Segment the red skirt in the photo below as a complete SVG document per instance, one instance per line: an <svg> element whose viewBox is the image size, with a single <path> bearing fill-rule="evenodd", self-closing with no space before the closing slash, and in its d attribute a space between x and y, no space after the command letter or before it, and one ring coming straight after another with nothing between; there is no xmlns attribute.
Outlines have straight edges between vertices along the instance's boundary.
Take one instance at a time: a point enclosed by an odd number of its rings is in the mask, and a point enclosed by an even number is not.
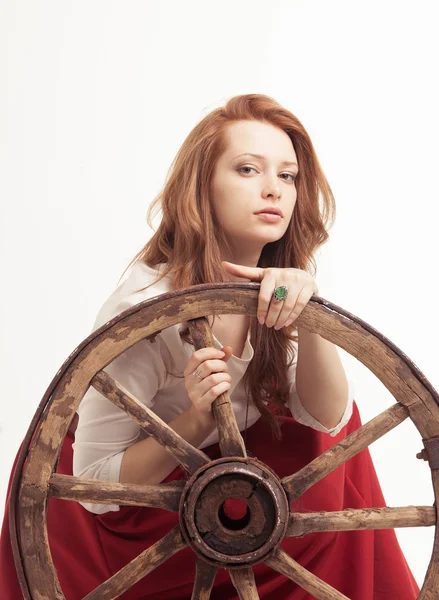
<svg viewBox="0 0 439 600"><path fill-rule="evenodd" d="M79 600L171 530L178 523L178 514L155 508L123 507L117 512L95 515L89 512L78 503L52 498L49 502L47 519L50 545L53 559L66 600ZM393 529L313 533L300 538L285 538L280 546L300 564L353 600L415 600L420 590L408 566ZM260 418L247 432L247 448L252 454L270 467L281 477L294 473L360 426L361 422L356 402L350 422L334 437L297 423L292 417L278 417L282 424L282 441L275 440L268 425ZM382 507L386 505L368 448L336 469L292 504L292 509L298 512L319 511L338 511L347 508ZM195 576L195 553L187 546L161 565L121 596L123 600L190 600ZM253 568L260 598L266 600L312 600L312 596L284 576L261 563ZM10 542L8 520L9 490L0 541L0 597L4 600L21 600L22 596L15 570ZM219 569L211 595L212 600L239 600L226 569ZM63 444L58 469L59 473L72 474L72 445L75 437L69 432ZM217 443L203 450L213 459L221 457ZM165 480L185 479L184 473L179 466Z"/></svg>

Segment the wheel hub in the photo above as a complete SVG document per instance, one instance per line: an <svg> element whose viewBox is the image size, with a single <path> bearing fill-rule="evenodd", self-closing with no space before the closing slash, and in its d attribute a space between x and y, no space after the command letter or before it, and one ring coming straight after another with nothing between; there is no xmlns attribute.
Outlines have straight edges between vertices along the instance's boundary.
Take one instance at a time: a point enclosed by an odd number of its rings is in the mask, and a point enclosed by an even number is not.
<svg viewBox="0 0 439 600"><path fill-rule="evenodd" d="M183 491L180 504L180 519L182 531L186 540L196 553L212 564L223 567L237 565L253 564L266 559L269 554L276 549L286 532L289 511L288 500L277 475L268 467L254 458L231 457L215 460L199 469L188 481Z"/></svg>

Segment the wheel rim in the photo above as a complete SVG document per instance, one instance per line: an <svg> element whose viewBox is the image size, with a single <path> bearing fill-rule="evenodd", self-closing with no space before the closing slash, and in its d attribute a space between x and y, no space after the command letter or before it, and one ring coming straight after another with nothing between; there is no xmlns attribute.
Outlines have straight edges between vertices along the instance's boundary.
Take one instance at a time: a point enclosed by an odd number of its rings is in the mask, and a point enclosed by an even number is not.
<svg viewBox="0 0 439 600"><path fill-rule="evenodd" d="M195 348L206 346L206 314L244 314L256 316L260 283L229 284L203 284L165 294L139 304L119 315L91 334L67 359L50 385L33 419L21 451L12 485L10 520L15 562L25 598L33 598L25 583L50 597L63 598L50 553L47 531L46 510L49 491L54 489L54 469L65 436L79 404L95 375L103 373L102 369L120 354L142 339L152 339L163 329L185 321L189 321ZM312 297L297 321L302 327L319 334L357 358L377 376L398 402L379 423L369 427L369 440L374 441L409 416L414 423L426 446L421 457L429 459L436 502L439 494L438 466L434 459L439 447L439 396L418 368L388 339L362 320L322 298ZM438 567L439 543L436 512L434 522L436 529L432 557L419 598L427 598L430 591L439 587ZM265 562L295 580L299 577L297 567L287 560L275 543L270 548L271 556ZM245 449L234 418L229 422L232 441L226 449L223 439L222 455L232 457L246 457ZM214 572L198 560L196 586L208 590L209 581L213 582ZM232 574L233 583L255 589L249 568L243 567ZM303 487L297 492L297 473L281 482L290 500L303 492ZM203 470L203 452L190 454L198 464L197 468ZM178 531L170 537L177 546L183 547L181 537ZM359 434L356 453L366 437ZM224 424L228 420L218 412L215 416ZM290 515L289 534L294 536ZM216 557L203 556L215 564ZM193 540L185 529L186 541ZM242 564L229 558L229 564ZM302 485L306 474L300 473ZM349 437L363 430L370 422ZM27 457L26 466L20 470ZM51 574L42 578L42 573Z"/></svg>

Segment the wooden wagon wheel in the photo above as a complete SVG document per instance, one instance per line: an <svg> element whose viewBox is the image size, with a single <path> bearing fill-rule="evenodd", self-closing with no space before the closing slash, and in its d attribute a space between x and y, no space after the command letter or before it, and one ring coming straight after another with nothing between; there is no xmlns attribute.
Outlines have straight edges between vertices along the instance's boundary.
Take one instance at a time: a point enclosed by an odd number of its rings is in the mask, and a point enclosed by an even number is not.
<svg viewBox="0 0 439 600"><path fill-rule="evenodd" d="M289 578L320 600L346 600L344 595L302 567L278 546L284 536L301 536L313 532L427 526L436 525L433 553L419 599L435 599L439 591L439 540L436 506L391 507L300 514L289 511L289 504L321 479L410 416L422 437L424 448L417 456L429 461L436 502L439 494L439 396L417 367L386 338L366 323L320 297L313 296L296 323L322 336L357 358L377 376L397 400L395 404L333 446L297 472L281 480L265 465L253 457L248 457L232 408L228 391L215 400L213 408L217 424L222 458L212 461L200 450L186 442L150 410L120 389L117 384L103 369L120 354L142 339L153 339L162 329L188 321L195 349L215 346L206 315L241 314L256 316L260 283L220 283L198 285L160 295L140 303L117 316L85 339L64 363L47 390L34 417L19 456L12 486L10 517L11 535L16 566L25 599L64 599L52 560L47 536L46 511L49 496L75 501L156 507L180 512L179 525L86 596L86 600L107 600L116 598L181 549L190 544L196 555L196 574L192 598L208 599L218 567L227 567L241 599L250 600L258 598L252 565L262 561ZM55 473L59 452L78 405L90 384L126 412L150 435L172 453L188 473L189 480L159 485L139 485L87 480ZM224 500L231 496L241 498L249 507L240 531L232 531L222 523L218 512Z"/></svg>

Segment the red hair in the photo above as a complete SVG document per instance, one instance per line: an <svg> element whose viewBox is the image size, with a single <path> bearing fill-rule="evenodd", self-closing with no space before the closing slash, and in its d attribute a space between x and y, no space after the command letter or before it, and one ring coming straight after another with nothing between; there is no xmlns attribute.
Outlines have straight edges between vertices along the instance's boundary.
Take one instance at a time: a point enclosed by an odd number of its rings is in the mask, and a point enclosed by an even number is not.
<svg viewBox="0 0 439 600"><path fill-rule="evenodd" d="M162 219L156 232L129 264L124 272L139 260L154 268L160 263L166 263L164 271L155 282L171 272L175 290L202 283L230 281L221 264L223 256L221 249L230 249L211 208L210 186L215 164L226 148L226 130L232 123L243 120L264 122L279 128L289 136L296 152L299 169L296 179L297 199L288 229L279 241L266 244L262 251L257 267L295 268L305 270L316 276L315 251L330 238L327 231L335 219L335 202L331 189L319 163L309 135L297 117L269 96L258 94L246 94L233 97L223 106L212 111L192 129L179 150L169 170L165 185L149 207L147 221L152 230L152 215L155 209L162 208ZM274 413L284 412L288 401L289 388L287 380L287 370L295 356L296 349L292 346L291 341L297 342L297 335L293 335L294 325L277 331L259 324L255 316L250 321L251 342L254 349L254 356L244 376L245 388L255 406L271 426L276 437L281 438L280 428ZM187 326L180 334L183 341L192 344ZM263 402L271 401L273 410ZM288 350L293 356L288 363Z"/></svg>

